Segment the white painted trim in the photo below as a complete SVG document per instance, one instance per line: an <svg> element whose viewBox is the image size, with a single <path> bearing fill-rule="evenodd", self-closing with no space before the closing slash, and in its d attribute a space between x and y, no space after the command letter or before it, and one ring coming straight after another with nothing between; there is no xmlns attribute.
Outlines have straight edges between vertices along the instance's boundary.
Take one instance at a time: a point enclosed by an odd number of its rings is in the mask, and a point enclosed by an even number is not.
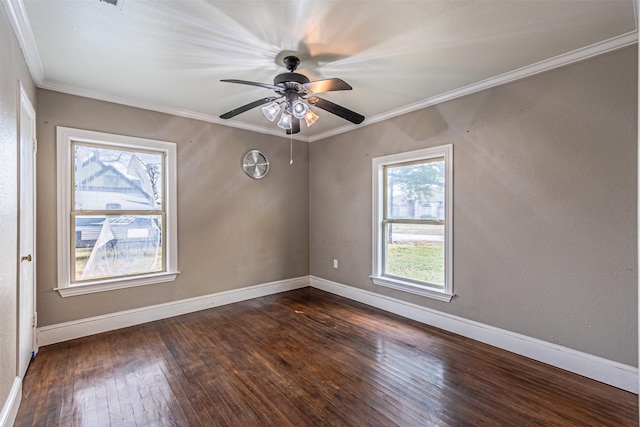
<svg viewBox="0 0 640 427"><path fill-rule="evenodd" d="M113 330L176 316L237 302L265 296L309 286L309 275L296 278L281 280L187 299L134 309L88 318L46 326L38 328L38 340L39 346L43 346Z"/></svg>
<svg viewBox="0 0 640 427"><path fill-rule="evenodd" d="M349 124L315 135L307 137L299 134L294 135L293 139L309 142L314 142L354 130L367 125L376 123L477 92L577 62L637 43L639 34L636 30L551 58L456 89L374 116L367 117L361 125ZM231 120L223 120L218 117L207 114L123 98L53 82L45 81L38 86L46 89L120 104L213 123L286 138L291 138L277 128L257 126Z"/></svg>
<svg viewBox="0 0 640 427"><path fill-rule="evenodd" d="M39 345L43 346L108 331L189 313L309 286L347 298L432 326L448 331L593 379L638 394L638 369L634 367L516 333L427 308L371 292L313 276L303 276L183 300L151 306L42 327L38 329Z"/></svg>
<svg viewBox="0 0 640 427"><path fill-rule="evenodd" d="M36 119L36 111L23 84L19 79L18 84L18 95L19 99L18 112L20 157L19 190L21 200L26 190L31 199L33 209L29 219L20 211L18 242L18 256L24 255L21 236L23 220L32 230L32 235L28 245L32 258L31 262L32 276L31 284L28 294L23 295L22 281L24 278L22 274L22 266L19 267L19 278L18 282L19 296L18 307L19 311L18 322L18 358L16 368L18 376L23 376L27 369L30 361L37 349L36 331L37 317L37 301L36 297L37 283L37 266L38 260L36 251L37 233L37 146ZM22 128L26 120L23 116L23 109L31 127L31 149L29 150L31 159L31 189L26 189L21 178L23 174L22 167L24 146ZM26 339L31 340L29 354L23 353ZM29 309L28 318L25 318L22 310ZM28 304L25 298L29 298Z"/></svg>
<svg viewBox="0 0 640 427"><path fill-rule="evenodd" d="M292 135L288 135L277 127L258 126L245 123L235 120L226 120L214 115L177 108L155 103L129 98L121 97L96 91L59 83L45 81L38 85L40 88L112 103L178 116L241 129L263 134L271 135L283 138L290 139ZM300 134L294 134L291 139L305 142L309 142L309 138Z"/></svg>
<svg viewBox="0 0 640 427"><path fill-rule="evenodd" d="M107 281L98 281L94 283L84 283L63 287L53 288L58 291L62 297L66 297L75 296L107 291L148 285L167 282L171 282L175 280L179 272L172 273L164 273L143 275L132 278L118 279L114 279Z"/></svg>
<svg viewBox="0 0 640 427"><path fill-rule="evenodd" d="M367 117L361 125L349 124L315 135L307 136L299 134L293 135L293 139L311 143L354 130L367 125L376 123L477 92L567 65L634 44L638 42L638 34L637 30L566 53L496 76L456 89L374 116ZM217 116L116 96L41 79L37 80L39 87L55 91L129 106L217 124L280 137L288 139L292 136L283 133L277 128L253 125L237 121L221 119Z"/></svg>
<svg viewBox="0 0 640 427"><path fill-rule="evenodd" d="M636 265L635 267L640 267L640 198L638 198L638 191L636 191L637 204L638 208L636 216L637 230L637 240L636 245L638 257ZM638 29L638 23L640 19L640 13L639 0L633 0L636 29ZM637 143L636 141L637 149L636 166L640 165L640 134L637 132ZM638 351L638 366L640 366L640 339L638 339L636 344ZM637 87L637 108L640 108L640 86ZM638 76L636 82L640 81L640 57L638 57L637 64L638 68L637 69ZM636 284L640 284L640 270L636 268ZM636 167L637 171L637 175L636 179L638 184L637 188L640 188L640 170ZM637 309L636 313L640 313L640 292L638 292ZM640 330L640 317L639 315L636 327ZM640 126L640 115L636 118L638 126ZM640 375L638 381L638 387L640 390ZM639 423L640 425L640 411L638 414ZM635 52L639 52L637 48ZM639 396L639 404L640 402L640 394Z"/></svg>
<svg viewBox="0 0 640 427"><path fill-rule="evenodd" d="M9 427L13 426L20 406L22 394L22 381L18 376L14 380L8 396L0 413L0 427Z"/></svg>
<svg viewBox="0 0 640 427"><path fill-rule="evenodd" d="M453 213L453 144L447 144L438 146L372 158L372 273L371 278L376 285L388 287L419 295L444 301L450 302L453 296L453 270L452 266L453 256ZM417 282L413 283L409 280L404 280L384 274L384 255L385 247L382 224L384 219L384 170L385 166L408 162L420 161L443 157L445 166L445 232L444 236L445 280L444 287L431 286L425 282Z"/></svg>
<svg viewBox="0 0 640 427"><path fill-rule="evenodd" d="M516 333L410 303L317 277L310 276L310 285L315 288L366 304L410 319L473 339L565 370L638 394L638 368Z"/></svg>
<svg viewBox="0 0 640 427"><path fill-rule="evenodd" d="M33 79L38 86L45 80L44 69L40 58L38 49L31 28L28 16L24 8L24 4L22 0L1 0L19 44L23 52L27 66Z"/></svg>
<svg viewBox="0 0 640 427"><path fill-rule="evenodd" d="M57 126L56 131L57 198L57 217L58 283L56 288L63 297L110 290L165 282L174 280L178 273L177 202L177 143L171 142ZM166 219L168 223L163 237L166 243L166 271L159 274L148 274L125 278L98 280L83 284L71 285L71 268L70 227L69 220L71 212L72 171L73 167L72 152L73 142L97 143L104 146L134 149L145 149L164 154L165 172L163 187L166 193L164 198Z"/></svg>
<svg viewBox="0 0 640 427"><path fill-rule="evenodd" d="M630 32L529 65L456 89L427 98L420 101L373 116L368 117L359 125L349 123L337 128L315 135L307 136L299 134L293 135L293 139L306 142L315 142L357 129L364 126L376 123L477 92L567 65L622 48L638 42L638 29ZM225 120L213 115L151 103L89 90L41 79L37 80L39 87L55 91L129 106L203 121L283 138L289 139L292 135L286 135L278 128L254 125L233 120Z"/></svg>
<svg viewBox="0 0 640 427"><path fill-rule="evenodd" d="M434 287L430 287L390 277L383 276L379 277L369 276L375 285L400 290L409 293L446 302L450 302L454 295L438 289Z"/></svg>
<svg viewBox="0 0 640 427"><path fill-rule="evenodd" d="M374 116L369 117L360 125L349 124L309 137L299 134L293 135L293 139L308 142L315 142L362 127L483 90L576 62L631 45L638 40L637 23L636 30L527 66L422 100L415 103ZM276 136L287 139L292 136L286 135L276 128L251 125L237 121L221 119L217 116L121 97L46 80L39 54L22 0L2 0L23 52L33 79L40 88L66 93L169 114ZM638 0L634 0L634 7L636 4Z"/></svg>
<svg viewBox="0 0 640 427"><path fill-rule="evenodd" d="M363 123L357 126L351 124L309 137L309 142L314 142L349 131L354 129L386 120L477 92L537 74L584 60L637 43L639 34L636 30L566 53L496 76L419 101L375 116L367 117Z"/></svg>

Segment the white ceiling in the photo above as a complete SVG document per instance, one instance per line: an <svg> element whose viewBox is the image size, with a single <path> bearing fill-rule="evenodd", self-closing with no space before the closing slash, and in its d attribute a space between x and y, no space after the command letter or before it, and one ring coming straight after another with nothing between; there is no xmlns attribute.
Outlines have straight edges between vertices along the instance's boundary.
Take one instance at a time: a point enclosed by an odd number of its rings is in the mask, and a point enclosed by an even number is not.
<svg viewBox="0 0 640 427"><path fill-rule="evenodd" d="M118 6L96 0L4 0L36 84L44 88L156 110L277 135L286 136L256 108L225 121L218 115L273 93L269 89L219 82L223 79L239 79L272 84L274 75L285 71L281 61L285 53L296 53L302 61L299 71L312 79L340 77L353 87L352 91L325 93L322 97L365 115L365 125L449 99L638 42L633 0L464 1L460 0L254 0L216 1L194 0L126 0ZM303 124L297 139L313 141L355 128L352 124L325 111L316 109L320 119L309 129Z"/></svg>

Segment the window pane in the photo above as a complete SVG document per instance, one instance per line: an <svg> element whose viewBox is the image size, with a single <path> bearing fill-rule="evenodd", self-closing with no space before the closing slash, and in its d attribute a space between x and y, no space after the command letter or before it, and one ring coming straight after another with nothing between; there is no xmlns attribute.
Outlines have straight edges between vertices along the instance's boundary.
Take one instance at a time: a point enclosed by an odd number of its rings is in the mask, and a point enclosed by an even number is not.
<svg viewBox="0 0 640 427"><path fill-rule="evenodd" d="M445 286L444 225L420 224L386 224L385 236L386 240L386 257L385 274L420 281L428 282L440 286Z"/></svg>
<svg viewBox="0 0 640 427"><path fill-rule="evenodd" d="M386 198L385 203L387 219L417 219L444 220L444 193L445 176L444 158L438 158L419 163L385 166L386 182Z"/></svg>
<svg viewBox="0 0 640 427"><path fill-rule="evenodd" d="M163 271L162 258L162 215L123 216L117 215L109 216L75 216L75 281L79 281Z"/></svg>
<svg viewBox="0 0 640 427"><path fill-rule="evenodd" d="M106 148L76 144L74 148L74 173L75 179L74 210L151 210L162 209L162 189L163 177L162 158L161 154Z"/></svg>

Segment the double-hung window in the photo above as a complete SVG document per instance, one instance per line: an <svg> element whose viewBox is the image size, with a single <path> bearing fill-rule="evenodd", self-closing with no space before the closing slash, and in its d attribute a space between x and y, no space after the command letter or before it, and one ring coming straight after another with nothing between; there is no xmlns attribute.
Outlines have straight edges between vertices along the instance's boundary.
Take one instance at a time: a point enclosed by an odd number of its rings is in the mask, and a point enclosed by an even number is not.
<svg viewBox="0 0 640 427"><path fill-rule="evenodd" d="M452 144L409 152L374 158L372 171L373 185L373 267L372 280L376 284L449 302L453 296L452 275L452 178L453 174L452 155Z"/></svg>
<svg viewBox="0 0 640 427"><path fill-rule="evenodd" d="M64 296L89 293L175 280L177 273L176 147L174 143L61 127L57 127L58 205L58 291Z"/></svg>

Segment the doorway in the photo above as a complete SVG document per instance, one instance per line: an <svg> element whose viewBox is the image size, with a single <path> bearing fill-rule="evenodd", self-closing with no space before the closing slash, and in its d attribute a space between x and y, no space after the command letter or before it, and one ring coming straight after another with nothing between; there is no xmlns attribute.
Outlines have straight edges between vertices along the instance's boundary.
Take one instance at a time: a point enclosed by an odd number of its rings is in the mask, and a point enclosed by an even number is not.
<svg viewBox="0 0 640 427"><path fill-rule="evenodd" d="M34 108L23 86L19 84L19 178L19 220L18 249L19 265L18 288L18 342L17 375L23 379L36 348L35 335L36 322L35 301L35 261L36 211L36 188L35 171L37 146L36 139L36 116Z"/></svg>

